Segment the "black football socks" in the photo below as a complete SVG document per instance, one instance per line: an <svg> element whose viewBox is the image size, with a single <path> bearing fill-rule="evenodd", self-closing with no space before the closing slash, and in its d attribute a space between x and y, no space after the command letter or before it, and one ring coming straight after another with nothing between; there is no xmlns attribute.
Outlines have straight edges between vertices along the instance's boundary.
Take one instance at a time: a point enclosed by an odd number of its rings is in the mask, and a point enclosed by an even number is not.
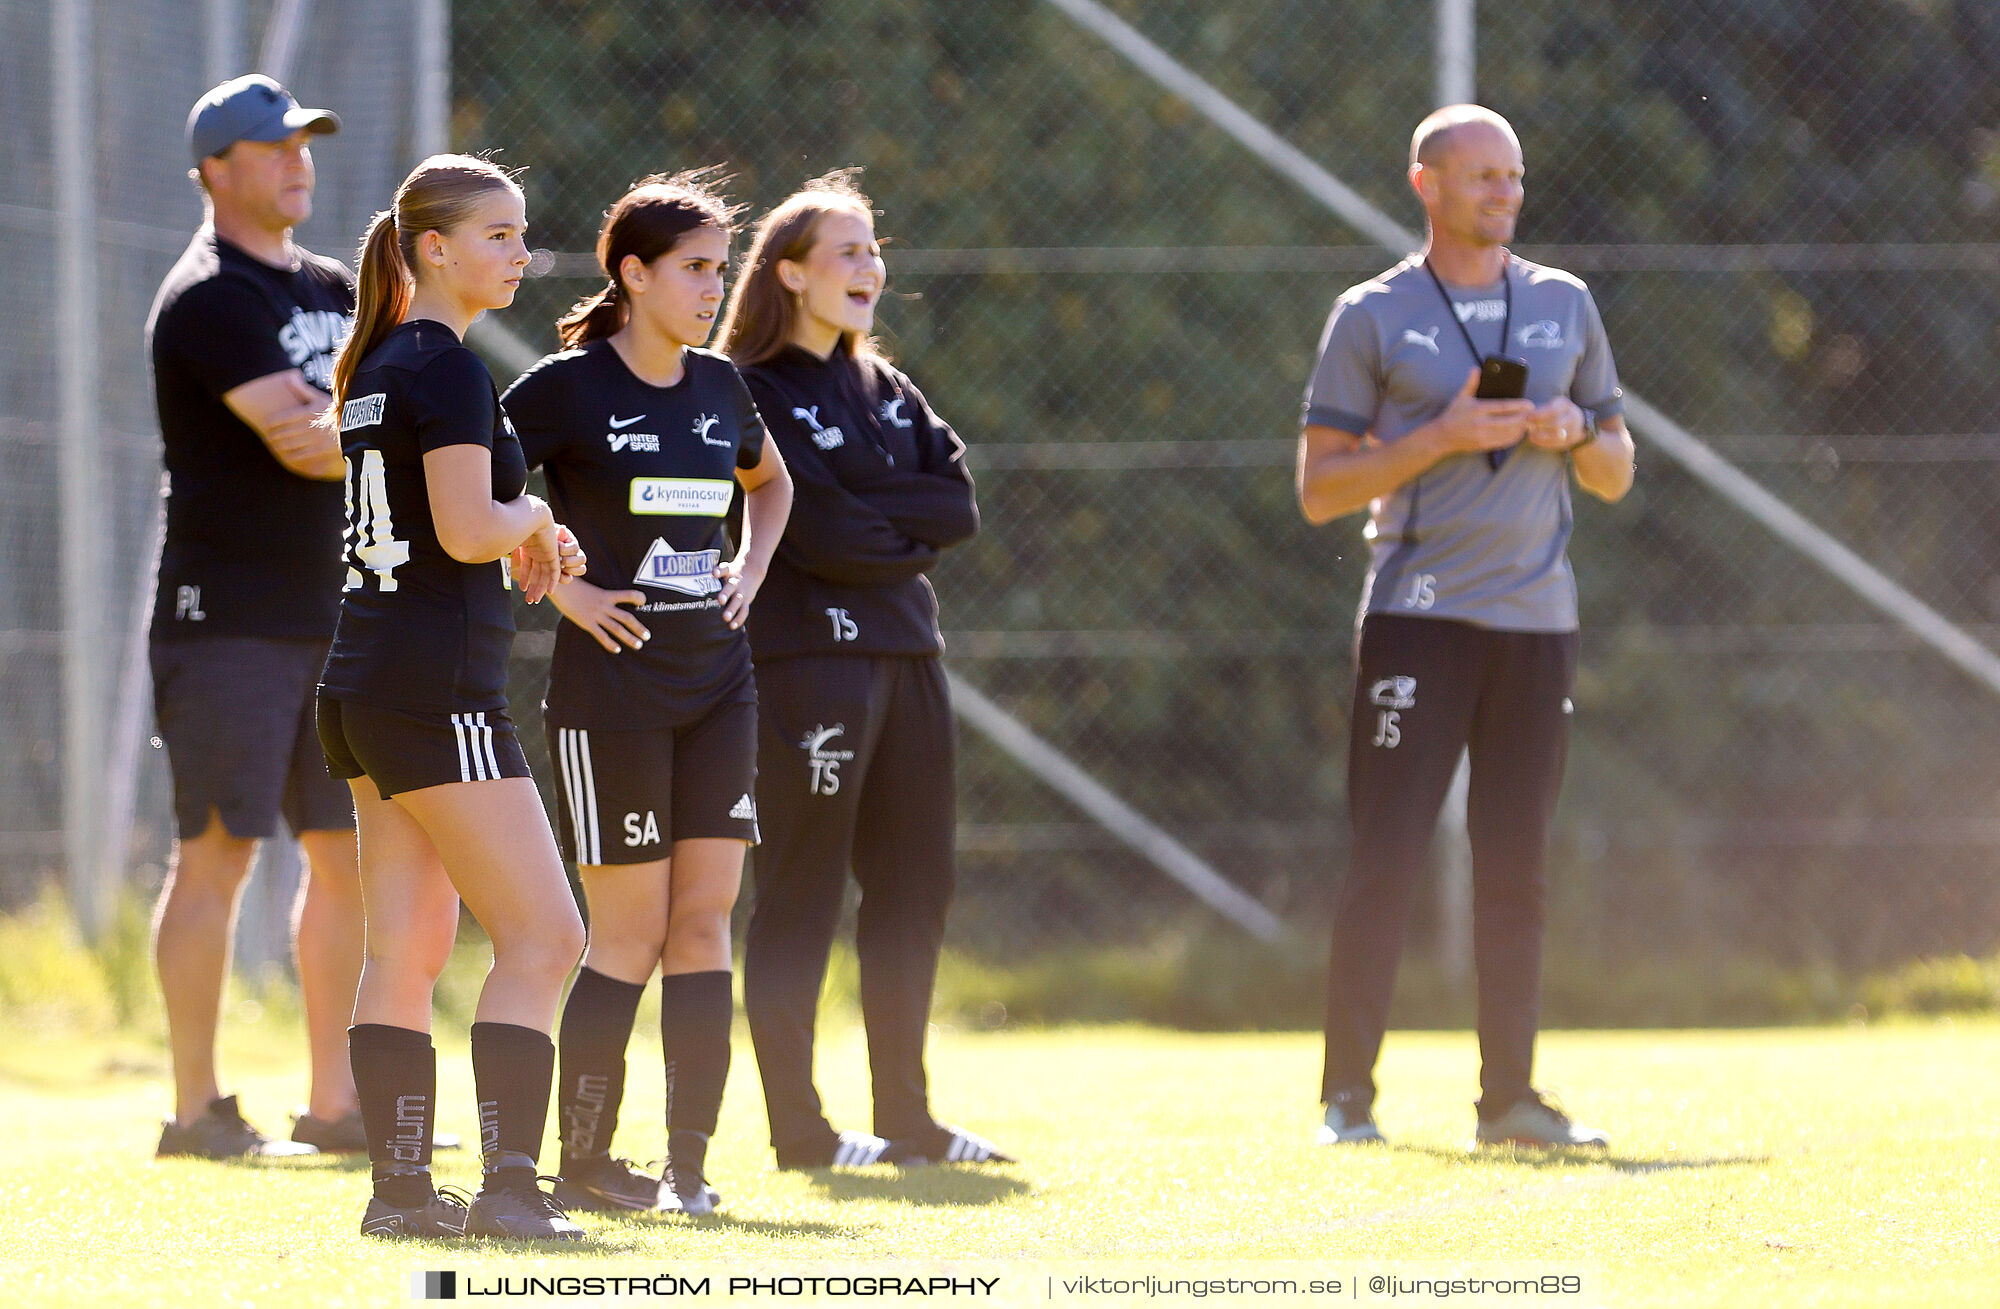
<svg viewBox="0 0 2000 1309"><path fill-rule="evenodd" d="M661 1031L666 1072L669 1130L714 1134L731 1058L730 1034L733 1011L732 974L725 970L666 975L662 979Z"/></svg>
<svg viewBox="0 0 2000 1309"><path fill-rule="evenodd" d="M384 1024L357 1024L348 1029L350 1062L358 1094L373 1178L374 1195L390 1206L407 1209L425 1205L434 1193L430 1172L436 1080L436 1053L428 1033Z"/></svg>
<svg viewBox="0 0 2000 1309"><path fill-rule="evenodd" d="M471 1049L487 1189L536 1189L536 1166L546 1125L555 1065L555 1047L549 1036L534 1029L506 1023L476 1022L471 1027Z"/></svg>
<svg viewBox="0 0 2000 1309"><path fill-rule="evenodd" d="M715 1130L731 1058L730 1035L733 1012L732 974L726 970L662 976L661 1032L666 1071L670 1169L676 1191L700 1189L705 1172L707 1145Z"/></svg>
<svg viewBox="0 0 2000 1309"><path fill-rule="evenodd" d="M644 984L625 983L586 967L581 970L565 1003L559 1030L561 1066L558 1101L558 1124L562 1145L561 1171L566 1177L582 1159L607 1153L617 1124L625 1082L625 1056Z"/></svg>

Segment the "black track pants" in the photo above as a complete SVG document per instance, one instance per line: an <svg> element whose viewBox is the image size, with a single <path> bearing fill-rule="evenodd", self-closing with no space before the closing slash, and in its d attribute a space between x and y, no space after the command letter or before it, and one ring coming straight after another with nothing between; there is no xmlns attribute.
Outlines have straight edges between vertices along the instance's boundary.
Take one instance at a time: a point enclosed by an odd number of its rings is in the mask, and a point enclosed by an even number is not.
<svg viewBox="0 0 2000 1309"><path fill-rule="evenodd" d="M763 840L754 855L755 903L745 945L745 1004L766 1097L773 1143L781 1152L811 1146L833 1136L812 1081L815 1013L850 867L861 891L856 945L873 1089L876 1134L888 1137L915 1135L930 1128L923 1050L935 976L954 879L954 727L945 679L938 659L925 657L809 656L762 662L756 669L761 709L757 801Z"/></svg>
<svg viewBox="0 0 2000 1309"><path fill-rule="evenodd" d="M1482 1104L1497 1114L1529 1089L1538 1019L1547 840L1566 759L1569 707L1579 643L1577 633L1498 632L1451 620L1374 615L1366 619L1360 636L1349 758L1350 867L1338 900L1333 930L1322 1099L1351 1088L1374 1092L1372 1073L1382 1043L1412 892L1425 871L1432 834L1461 751L1470 748L1468 827L1473 855L1473 899Z"/></svg>

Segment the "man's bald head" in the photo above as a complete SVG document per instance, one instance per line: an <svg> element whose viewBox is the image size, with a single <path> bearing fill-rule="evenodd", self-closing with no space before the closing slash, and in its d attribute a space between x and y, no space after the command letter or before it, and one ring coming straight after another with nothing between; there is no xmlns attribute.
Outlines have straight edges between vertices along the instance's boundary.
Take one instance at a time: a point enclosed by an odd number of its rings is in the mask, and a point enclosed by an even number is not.
<svg viewBox="0 0 2000 1309"><path fill-rule="evenodd" d="M1504 117L1486 107L1474 104L1459 104L1439 108L1420 122L1413 134L1410 153L1410 163L1413 168L1418 164L1435 165L1450 148L1453 136L1472 125L1481 125L1496 130L1505 136L1518 154L1520 147L1519 139L1511 125Z"/></svg>
<svg viewBox="0 0 2000 1309"><path fill-rule="evenodd" d="M1413 134L1409 180L1425 209L1433 243L1484 248L1497 247L1512 239L1523 198L1524 170L1518 138L1504 118L1483 106L1464 104L1445 107L1426 117Z"/></svg>

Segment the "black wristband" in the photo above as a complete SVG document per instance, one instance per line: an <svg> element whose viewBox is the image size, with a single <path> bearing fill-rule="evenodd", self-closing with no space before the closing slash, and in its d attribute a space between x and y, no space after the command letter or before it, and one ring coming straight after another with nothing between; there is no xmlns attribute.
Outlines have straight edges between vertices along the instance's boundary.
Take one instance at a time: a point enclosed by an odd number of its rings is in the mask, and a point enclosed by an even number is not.
<svg viewBox="0 0 2000 1309"><path fill-rule="evenodd" d="M1597 440L1599 436L1599 428L1596 416L1592 411L1584 408L1583 412L1585 434L1582 438L1565 448L1565 453L1569 453L1588 445Z"/></svg>

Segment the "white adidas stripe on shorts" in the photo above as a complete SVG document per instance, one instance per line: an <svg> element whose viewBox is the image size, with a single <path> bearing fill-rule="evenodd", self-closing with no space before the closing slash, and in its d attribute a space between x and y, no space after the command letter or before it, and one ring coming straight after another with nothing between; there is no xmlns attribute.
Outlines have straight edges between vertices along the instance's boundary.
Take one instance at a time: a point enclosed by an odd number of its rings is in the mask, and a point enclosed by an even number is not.
<svg viewBox="0 0 2000 1309"><path fill-rule="evenodd" d="M450 720L456 739L462 781L500 780L503 775L495 752L493 728L486 723L486 712L450 714Z"/></svg>
<svg viewBox="0 0 2000 1309"><path fill-rule="evenodd" d="M603 863L596 794L588 731L584 729L557 728L557 760L572 825L572 837L576 863L596 865Z"/></svg>

